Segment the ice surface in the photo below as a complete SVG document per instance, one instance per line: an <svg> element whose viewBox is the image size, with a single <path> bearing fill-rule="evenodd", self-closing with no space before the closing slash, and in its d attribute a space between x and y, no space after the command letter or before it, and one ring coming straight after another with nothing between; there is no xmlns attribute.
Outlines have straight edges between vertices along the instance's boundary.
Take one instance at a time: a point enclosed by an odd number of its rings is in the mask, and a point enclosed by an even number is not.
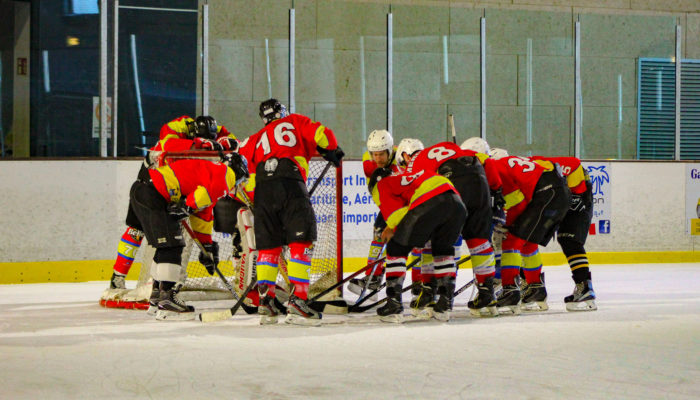
<svg viewBox="0 0 700 400"><path fill-rule="evenodd" d="M328 316L323 327L258 326L256 316L241 315L227 321L210 324L198 322L157 322L141 311L104 309L96 303L106 283L0 285L0 352L3 366L0 373L0 399L100 398L139 399L219 398L240 399L478 399L482 398L533 399L565 398L570 399L700 399L700 264L647 264L643 265L594 265L592 269L599 311L575 313L565 311L562 298L574 289L567 266L546 267L550 311L542 313L486 319L469 318L466 306L470 290L456 299L456 317L451 323L421 322L399 325L374 323L374 310L354 317ZM461 270L460 283L470 280L470 270Z"/></svg>

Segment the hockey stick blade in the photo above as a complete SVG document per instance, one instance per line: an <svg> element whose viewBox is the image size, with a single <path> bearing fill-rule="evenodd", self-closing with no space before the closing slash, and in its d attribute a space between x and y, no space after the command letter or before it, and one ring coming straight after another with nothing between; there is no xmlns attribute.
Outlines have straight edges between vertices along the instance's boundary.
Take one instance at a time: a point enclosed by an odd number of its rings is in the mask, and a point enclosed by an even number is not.
<svg viewBox="0 0 700 400"><path fill-rule="evenodd" d="M202 312L199 316L200 321L207 323L212 322L220 321L228 319L232 317L242 305L248 294L256 285L258 281L252 281L248 286L233 307L227 310L220 311Z"/></svg>
<svg viewBox="0 0 700 400"><path fill-rule="evenodd" d="M358 297L358 299L355 304L349 307L348 311L353 313L352 309L358 307L367 300L378 293L380 291L386 286L386 282L383 282L377 289L373 290L368 294L362 298L362 292ZM420 256L411 262L407 267L407 271L414 267L420 260Z"/></svg>

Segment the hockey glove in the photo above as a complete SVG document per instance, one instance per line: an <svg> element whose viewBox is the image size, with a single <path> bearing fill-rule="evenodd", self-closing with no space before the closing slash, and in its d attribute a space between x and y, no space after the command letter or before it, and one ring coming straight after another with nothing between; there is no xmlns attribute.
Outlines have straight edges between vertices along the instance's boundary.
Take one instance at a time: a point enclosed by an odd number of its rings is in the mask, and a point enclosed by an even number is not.
<svg viewBox="0 0 700 400"><path fill-rule="evenodd" d="M208 139L198 137L193 140L195 149L208 150L224 150L221 144L215 141Z"/></svg>
<svg viewBox="0 0 700 400"><path fill-rule="evenodd" d="M168 205L167 211L170 216L178 221L186 218L197 211L191 207L187 205L185 201L186 200L183 196L178 202L173 202Z"/></svg>
<svg viewBox="0 0 700 400"><path fill-rule="evenodd" d="M222 137L216 140L217 143L223 147L221 148L225 151L236 151L238 148L238 140L227 137Z"/></svg>
<svg viewBox="0 0 700 400"><path fill-rule="evenodd" d="M345 154L343 150L338 146L335 150L330 150L324 149L318 146L317 145L317 149L324 159L332 163L336 168L340 166L340 163Z"/></svg>
<svg viewBox="0 0 700 400"><path fill-rule="evenodd" d="M209 254L211 258L201 251L199 255L199 260L204 266L209 274L212 275L214 274L216 265L218 265L219 259L219 250L218 243L214 242L202 244L203 246Z"/></svg>
<svg viewBox="0 0 700 400"><path fill-rule="evenodd" d="M581 195L572 194L570 205L570 210L580 212L585 210L586 206L584 201Z"/></svg>

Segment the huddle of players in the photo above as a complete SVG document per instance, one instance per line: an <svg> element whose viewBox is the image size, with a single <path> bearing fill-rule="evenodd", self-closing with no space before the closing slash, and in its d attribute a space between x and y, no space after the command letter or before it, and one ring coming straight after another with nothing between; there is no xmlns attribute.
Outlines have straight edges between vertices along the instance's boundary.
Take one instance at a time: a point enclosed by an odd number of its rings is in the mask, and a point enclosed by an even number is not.
<svg viewBox="0 0 700 400"><path fill-rule="evenodd" d="M236 138L209 116L201 116L194 119L184 116L163 125L159 142L151 149L131 189L126 231L121 237L109 290L125 290L124 279L144 236L156 250L151 270L153 285L149 301L149 314L155 314L157 319L194 319L194 309L178 297L182 284L181 256L185 245L180 221L187 218L195 239L202 244L206 252L200 253L199 260L210 274L214 274L218 259L218 247L211 237L214 222L214 210L221 199L231 200L245 189L247 201L256 201L253 213L255 221L255 246L258 252L257 272L261 323L276 323L281 312L275 299L275 285L282 246L288 246L291 256L287 262L288 276L294 287L286 308L285 322L304 325L320 325L320 314L307 305L312 242L316 239L316 221L305 184L310 160L317 152L338 167L344 154L330 129L299 114L289 114L279 101L271 99L261 103L259 114L265 127L238 145ZM165 153L198 150L220 150L221 162L190 158L169 161L161 156Z"/></svg>
<svg viewBox="0 0 700 400"><path fill-rule="evenodd" d="M534 311L547 309L547 294L541 271L542 265L538 247L546 245L555 233L570 266L575 286L573 294L565 298L566 308L571 311L596 310L595 297L584 246L592 216L592 195L590 181L579 160L573 157L515 157L500 149L491 150L484 140L474 137L459 146L451 142L442 142L426 148L418 139L403 139L395 149L391 134L383 129L370 133L362 163L369 180L368 188L381 213L375 222L375 236L370 246L369 263L379 258L384 247L386 251L385 266L387 303L376 311L383 321L400 322L403 318L402 292L407 258L412 251L422 253L422 266L413 270L411 313L448 321L454 295L456 272L454 245L461 235L470 251L477 290L477 296L467 304L474 316L495 316L501 313L519 314L521 310ZM376 269L375 273L350 282L349 289L357 293L360 288L376 289L381 284L382 269ZM519 285L516 280L520 275L524 280Z"/></svg>

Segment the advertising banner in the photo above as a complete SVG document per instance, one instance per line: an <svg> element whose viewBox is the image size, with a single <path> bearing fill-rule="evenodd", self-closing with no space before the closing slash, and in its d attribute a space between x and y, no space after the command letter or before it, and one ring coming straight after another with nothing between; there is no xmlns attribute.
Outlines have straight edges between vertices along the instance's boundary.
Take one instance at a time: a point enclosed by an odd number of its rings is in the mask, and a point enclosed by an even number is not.
<svg viewBox="0 0 700 400"><path fill-rule="evenodd" d="M588 233L592 235L599 234L611 234L611 194L612 183L610 178L611 162L581 162L591 178L593 196L594 212L592 222Z"/></svg>
<svg viewBox="0 0 700 400"><path fill-rule="evenodd" d="M685 201L686 231L692 235L700 235L700 164L696 163L692 163L690 164L686 164L686 175L685 190L686 196Z"/></svg>
<svg viewBox="0 0 700 400"><path fill-rule="evenodd" d="M348 161L343 163L343 238L349 240L360 239L367 240L371 240L374 221L379 211L378 207L374 203L367 189L367 179L364 174L361 161Z"/></svg>

